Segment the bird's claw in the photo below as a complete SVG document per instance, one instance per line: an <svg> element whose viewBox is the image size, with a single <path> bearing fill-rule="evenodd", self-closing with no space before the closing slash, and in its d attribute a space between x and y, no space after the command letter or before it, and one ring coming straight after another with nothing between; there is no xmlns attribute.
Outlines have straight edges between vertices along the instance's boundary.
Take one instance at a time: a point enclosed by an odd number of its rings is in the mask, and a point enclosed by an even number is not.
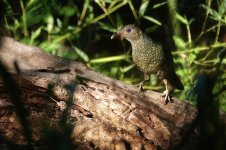
<svg viewBox="0 0 226 150"><path fill-rule="evenodd" d="M164 97L164 101L166 105L168 102L172 102L172 101L169 90L165 90L162 95L162 97ZM163 100L163 98L161 99Z"/></svg>
<svg viewBox="0 0 226 150"><path fill-rule="evenodd" d="M140 83L139 86L139 92L143 92L144 90L144 88L143 83Z"/></svg>

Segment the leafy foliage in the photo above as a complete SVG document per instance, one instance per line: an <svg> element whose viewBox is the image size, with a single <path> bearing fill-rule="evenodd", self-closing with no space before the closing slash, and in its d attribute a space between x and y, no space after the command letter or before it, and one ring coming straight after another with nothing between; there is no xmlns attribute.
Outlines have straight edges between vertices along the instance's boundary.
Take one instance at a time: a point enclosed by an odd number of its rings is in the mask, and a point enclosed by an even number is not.
<svg viewBox="0 0 226 150"><path fill-rule="evenodd" d="M226 63L225 59L220 60L218 56L220 52L225 51L226 44L224 39L225 33L226 17L226 0L210 1L191 1L191 6L186 5L187 0L176 3L171 0L150 1L146 0L139 1L125 0L117 0L113 1L109 0L79 0L75 1L71 0L64 1L50 0L21 0L17 1L17 5L12 1L2 0L0 6L5 9L1 9L1 33L4 35L9 35L20 41L30 45L38 46L50 53L71 59L82 61L92 68L107 75L124 81L133 84L137 84L143 77L131 60L130 53L130 47L127 42L111 41L110 36L120 26L130 23L140 24L141 28L155 40L159 41L168 47L173 53L177 72L185 86L184 92L175 91L180 98L195 102L194 86L196 76L203 73L218 76L218 82L224 85L214 87L214 91L220 91L216 97L219 98L221 110L226 111L225 80L225 67ZM154 74L149 84L145 88L156 90L163 90L163 87ZM181 32L174 32L175 28L173 25L173 21L178 23ZM220 62L220 68L216 74L216 67ZM193 10L189 10L190 6Z"/></svg>

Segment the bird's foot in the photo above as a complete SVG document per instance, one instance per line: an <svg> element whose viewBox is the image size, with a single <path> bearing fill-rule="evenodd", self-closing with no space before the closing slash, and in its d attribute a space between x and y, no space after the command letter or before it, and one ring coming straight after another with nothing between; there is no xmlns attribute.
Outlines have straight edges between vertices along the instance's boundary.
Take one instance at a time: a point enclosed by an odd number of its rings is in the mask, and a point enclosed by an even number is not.
<svg viewBox="0 0 226 150"><path fill-rule="evenodd" d="M169 90L165 90L162 94L162 97L164 97L164 101L166 105L168 102L172 102L171 96L170 95L170 91ZM162 99L163 101L163 98Z"/></svg>
<svg viewBox="0 0 226 150"><path fill-rule="evenodd" d="M138 87L139 91L139 92L143 92L144 90L143 82L142 81L139 85L139 89Z"/></svg>

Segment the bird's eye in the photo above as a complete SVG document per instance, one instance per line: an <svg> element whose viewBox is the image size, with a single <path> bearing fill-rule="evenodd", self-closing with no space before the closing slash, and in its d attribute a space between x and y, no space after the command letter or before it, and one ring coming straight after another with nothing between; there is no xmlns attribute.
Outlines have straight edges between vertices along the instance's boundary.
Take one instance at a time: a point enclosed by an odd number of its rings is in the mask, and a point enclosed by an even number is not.
<svg viewBox="0 0 226 150"><path fill-rule="evenodd" d="M126 31L128 33L132 32L131 31L131 28L127 28Z"/></svg>

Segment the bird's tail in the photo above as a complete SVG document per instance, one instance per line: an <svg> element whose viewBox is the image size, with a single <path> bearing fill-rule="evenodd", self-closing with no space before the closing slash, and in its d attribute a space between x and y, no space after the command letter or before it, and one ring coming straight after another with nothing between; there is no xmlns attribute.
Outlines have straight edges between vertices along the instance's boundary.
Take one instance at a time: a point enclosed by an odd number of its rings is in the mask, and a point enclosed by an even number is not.
<svg viewBox="0 0 226 150"><path fill-rule="evenodd" d="M170 76L170 78L168 80L171 85L175 88L179 90L184 90L184 87L182 83L179 78L175 72L173 72Z"/></svg>

